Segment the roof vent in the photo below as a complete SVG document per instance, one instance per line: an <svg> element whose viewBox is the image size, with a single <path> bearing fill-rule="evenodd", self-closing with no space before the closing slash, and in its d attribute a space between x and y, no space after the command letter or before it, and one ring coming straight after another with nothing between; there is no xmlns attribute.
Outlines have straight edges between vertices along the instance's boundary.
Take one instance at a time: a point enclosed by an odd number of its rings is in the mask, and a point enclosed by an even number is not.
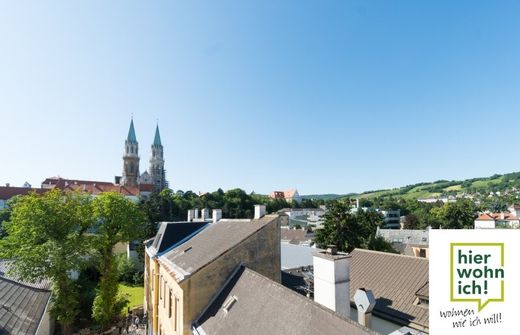
<svg viewBox="0 0 520 335"><path fill-rule="evenodd" d="M227 300L223 306L223 309L226 314L227 314L232 307L235 303L238 300L236 296L233 295Z"/></svg>
<svg viewBox="0 0 520 335"><path fill-rule="evenodd" d="M336 245L328 245L326 251L327 254L332 255L336 255L338 251Z"/></svg>

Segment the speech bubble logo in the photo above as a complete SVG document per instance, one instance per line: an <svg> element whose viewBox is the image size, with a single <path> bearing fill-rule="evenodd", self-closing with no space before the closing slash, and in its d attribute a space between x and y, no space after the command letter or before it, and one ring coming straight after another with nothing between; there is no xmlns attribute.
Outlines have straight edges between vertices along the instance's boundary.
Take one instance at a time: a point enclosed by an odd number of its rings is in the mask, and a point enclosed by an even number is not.
<svg viewBox="0 0 520 335"><path fill-rule="evenodd" d="M450 243L450 300L453 302L477 302L479 312L490 302L504 302L504 279L505 275L504 262L504 243Z"/></svg>

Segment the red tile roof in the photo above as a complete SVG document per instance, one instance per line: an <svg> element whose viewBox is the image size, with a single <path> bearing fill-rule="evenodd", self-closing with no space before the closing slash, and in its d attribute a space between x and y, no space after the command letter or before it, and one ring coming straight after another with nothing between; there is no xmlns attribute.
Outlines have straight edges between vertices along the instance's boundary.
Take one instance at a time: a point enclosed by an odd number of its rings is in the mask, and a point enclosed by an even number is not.
<svg viewBox="0 0 520 335"><path fill-rule="evenodd" d="M480 215L477 219L477 220L482 221L486 220L487 221L506 220L520 220L513 214L508 212L505 212L501 213L484 213ZM502 217L503 214L503 219Z"/></svg>
<svg viewBox="0 0 520 335"><path fill-rule="evenodd" d="M35 193L41 194L49 190L44 189L31 188L17 187L1 187L0 185L0 199L5 200L9 199L17 195L25 195L32 191L37 192Z"/></svg>
<svg viewBox="0 0 520 335"><path fill-rule="evenodd" d="M60 177L53 177L51 178L47 178L42 184L42 186L48 187L51 189L57 188L63 190L77 191L84 192L95 195L105 192L113 192L120 193L126 196L139 196L139 188L135 187L119 185L108 182L98 181L92 181L68 179L64 179Z"/></svg>

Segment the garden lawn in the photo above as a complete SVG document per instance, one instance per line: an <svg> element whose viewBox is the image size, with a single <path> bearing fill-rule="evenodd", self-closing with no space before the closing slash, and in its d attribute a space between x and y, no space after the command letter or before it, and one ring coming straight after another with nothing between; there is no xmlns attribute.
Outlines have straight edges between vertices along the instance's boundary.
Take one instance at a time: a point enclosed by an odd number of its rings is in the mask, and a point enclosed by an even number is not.
<svg viewBox="0 0 520 335"><path fill-rule="evenodd" d="M136 286L130 286L123 284L119 284L119 292L122 294L128 294L130 302L128 306L132 308L143 305L144 299L144 287Z"/></svg>

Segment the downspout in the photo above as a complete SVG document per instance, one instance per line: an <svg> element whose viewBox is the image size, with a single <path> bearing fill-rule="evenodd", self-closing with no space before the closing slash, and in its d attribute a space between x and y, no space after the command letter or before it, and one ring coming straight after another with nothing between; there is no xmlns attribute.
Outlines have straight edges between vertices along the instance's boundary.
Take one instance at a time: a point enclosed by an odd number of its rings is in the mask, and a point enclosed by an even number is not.
<svg viewBox="0 0 520 335"><path fill-rule="evenodd" d="M159 265L157 259L155 259L154 262L154 276L153 280L154 284L153 285L154 289L153 294L153 323L152 327L153 329L152 334L158 334L158 318L159 310L158 312L159 304Z"/></svg>

